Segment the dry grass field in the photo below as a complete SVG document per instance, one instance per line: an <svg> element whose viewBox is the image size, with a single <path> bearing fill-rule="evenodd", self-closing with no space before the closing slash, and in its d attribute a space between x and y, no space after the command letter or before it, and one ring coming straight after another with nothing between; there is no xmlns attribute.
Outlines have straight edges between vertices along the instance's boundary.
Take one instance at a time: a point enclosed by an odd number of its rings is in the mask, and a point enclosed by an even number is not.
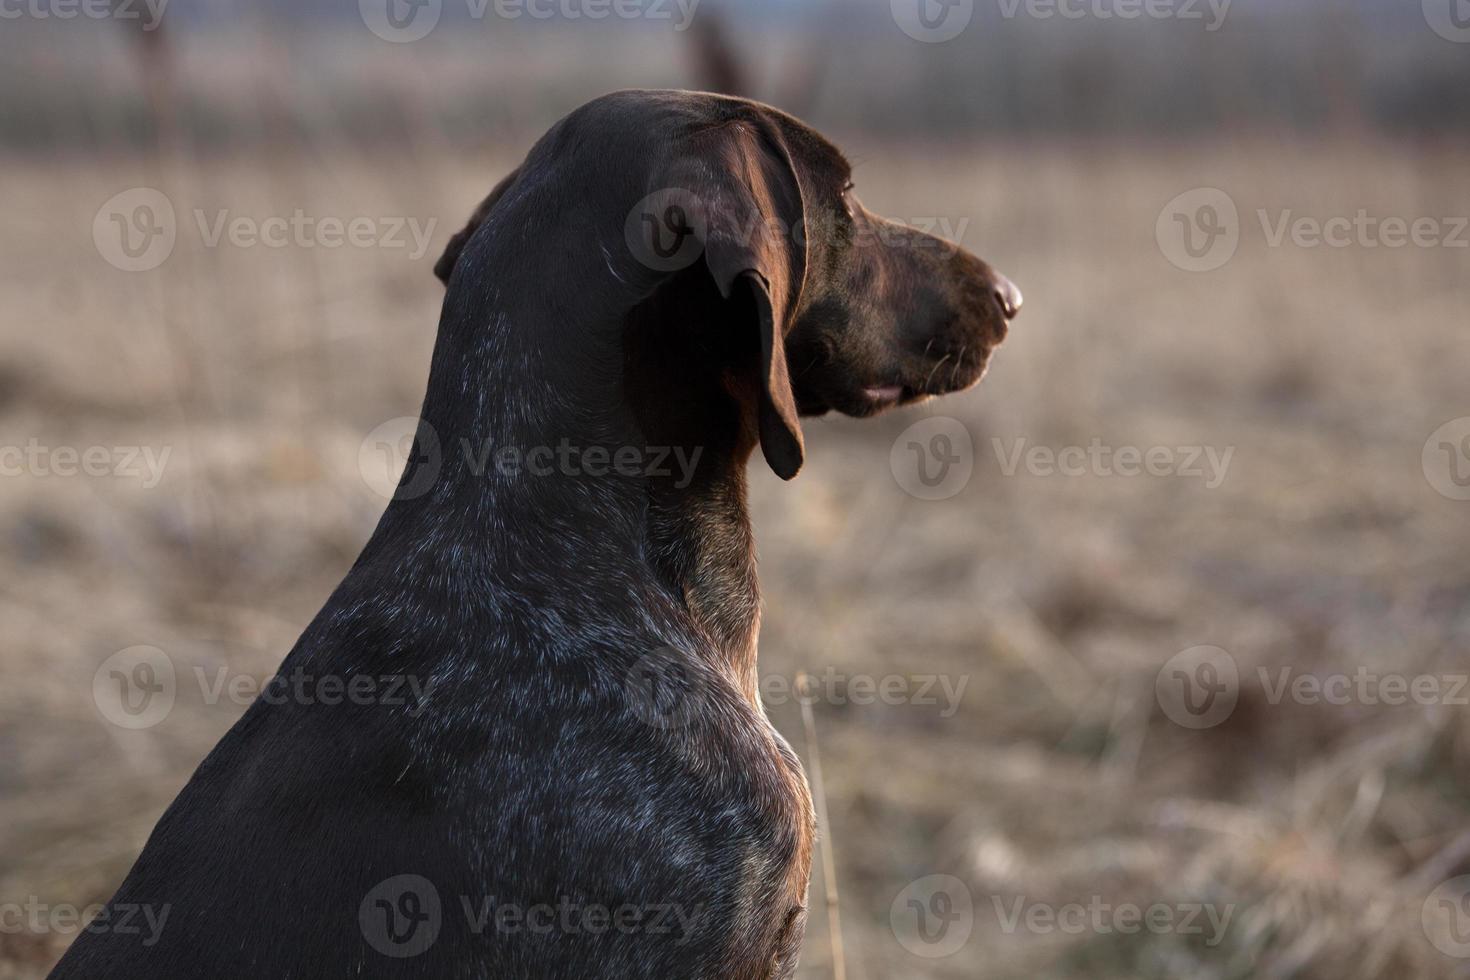
<svg viewBox="0 0 1470 980"><path fill-rule="evenodd" d="M854 135L840 140L859 160L858 191L874 210L910 219L941 218L1026 290L1026 308L980 389L873 422L809 422L807 470L790 486L752 468L765 602L761 655L773 718L806 758L812 751L797 703L779 692L801 670L820 681L813 709L837 875L848 978L901 978L1440 978L1470 976L1469 917L1439 885L1470 871L1470 712L1454 679L1470 670L1470 505L1435 491L1420 458L1432 431L1469 413L1470 249L1275 246L1258 216L1450 218L1470 208L1470 150L1261 139L1190 146L1054 142L899 147ZM429 270L444 241L518 151L480 158L426 148L413 153L274 153L161 166L143 159L6 162L1 206L0 445L37 448L0 481L0 979L41 978L77 931L57 910L105 900L194 766L243 709L247 696L210 695L218 679L265 679L353 560L384 504L363 471L379 462L363 442L380 423L417 412L442 291ZM208 246L194 214L264 217L307 215L435 220L431 248ZM93 216L111 195L140 184L164 190L177 213L177 246L161 269L132 274L107 265L93 245ZM160 723L137 731L108 723L94 699L93 675L112 653L138 644L165 650L178 672L176 705ZM1180 192L1222 188L1239 208L1239 251L1217 271L1183 272L1155 240L1160 210ZM954 497L929 502L904 491L892 450L908 425L943 415L971 435L973 475ZM1221 647L1238 671L1234 711L1212 728L1186 728L1166 712L1171 657L1198 646ZM1100 464L1052 473L1030 449L1162 450L1155 475L1126 476ZM817 874L801 978L833 976L823 874ZM109 472L66 476L61 447L106 449ZM1392 677L1437 681L1432 703L1386 704ZM1310 681L1369 677L1313 704ZM863 703L865 677L909 694ZM935 874L952 877L938 896L909 887Z"/></svg>

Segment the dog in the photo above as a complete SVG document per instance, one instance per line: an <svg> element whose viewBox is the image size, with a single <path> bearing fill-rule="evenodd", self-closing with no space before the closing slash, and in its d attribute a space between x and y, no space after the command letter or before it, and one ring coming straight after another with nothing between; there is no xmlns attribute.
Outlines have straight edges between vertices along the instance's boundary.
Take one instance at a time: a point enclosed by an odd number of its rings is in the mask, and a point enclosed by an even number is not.
<svg viewBox="0 0 1470 980"><path fill-rule="evenodd" d="M761 709L755 664L760 608L745 470L756 449L782 480L796 477L806 457L800 418L833 412L861 418L977 384L1022 303L1015 285L960 247L872 215L858 201L845 157L816 131L771 107L732 97L675 91L623 91L594 100L556 123L453 238L435 271L448 284L417 436L397 493L352 569L286 657L277 678L402 679L420 697L319 698L261 698L219 742L163 816L114 898L50 974L55 980L353 977L762 980L792 976L802 940L813 833L812 805L800 762ZM153 940L108 924L141 907L163 922Z"/></svg>

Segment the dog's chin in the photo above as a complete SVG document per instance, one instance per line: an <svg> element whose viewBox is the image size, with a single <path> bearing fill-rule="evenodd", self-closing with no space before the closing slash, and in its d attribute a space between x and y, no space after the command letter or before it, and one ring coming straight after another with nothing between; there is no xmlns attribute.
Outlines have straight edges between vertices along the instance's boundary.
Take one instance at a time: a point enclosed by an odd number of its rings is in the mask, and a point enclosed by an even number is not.
<svg viewBox="0 0 1470 980"><path fill-rule="evenodd" d="M897 408L921 404L934 398L970 389L979 384L987 372L990 358L988 352L986 356L974 362L966 364L962 372L944 372L943 368L907 382L896 380L885 383L826 392L822 399L825 406L847 416L858 418L872 417Z"/></svg>
<svg viewBox="0 0 1470 980"><path fill-rule="evenodd" d="M857 418L866 418L878 415L896 408L923 403L941 393L934 391L923 391L912 385L891 384L870 386L829 394L826 399L831 408L846 416Z"/></svg>
<svg viewBox="0 0 1470 980"><path fill-rule="evenodd" d="M922 392L913 385L893 384L868 386L861 389L851 398L852 410L845 413L856 417L869 417L902 406L916 404L934 395Z"/></svg>

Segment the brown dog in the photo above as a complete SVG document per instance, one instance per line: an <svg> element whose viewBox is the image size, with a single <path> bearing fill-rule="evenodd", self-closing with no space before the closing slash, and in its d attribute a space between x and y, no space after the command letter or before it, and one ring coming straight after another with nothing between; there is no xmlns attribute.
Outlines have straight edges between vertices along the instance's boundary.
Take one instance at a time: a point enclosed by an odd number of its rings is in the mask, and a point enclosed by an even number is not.
<svg viewBox="0 0 1470 980"><path fill-rule="evenodd" d="M757 695L758 594L744 467L757 446L780 477L793 478L805 457L800 417L834 410L859 417L975 384L1021 303L1014 285L959 248L871 215L855 199L849 166L833 145L791 117L751 101L682 92L632 91L600 98L559 121L477 210L436 267L448 286L415 450L396 497L355 566L284 662L279 677L407 677L429 695L420 703L272 699L256 702L214 750L166 814L105 915L148 904L169 910L166 926L150 945L117 930L83 934L52 976L64 978L454 977L760 980L791 976L801 943L812 838L810 797L797 758L767 721Z"/></svg>

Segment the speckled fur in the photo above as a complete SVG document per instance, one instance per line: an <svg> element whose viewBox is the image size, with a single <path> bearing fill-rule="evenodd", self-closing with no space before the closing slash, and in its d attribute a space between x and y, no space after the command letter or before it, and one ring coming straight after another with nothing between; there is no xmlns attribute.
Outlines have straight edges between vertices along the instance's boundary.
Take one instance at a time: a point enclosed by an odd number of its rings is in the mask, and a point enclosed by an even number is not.
<svg viewBox="0 0 1470 980"><path fill-rule="evenodd" d="M737 243L712 226L704 262L672 275L638 265L622 239L626 214L651 189L693 183L721 217L748 218L751 208L791 224L841 209L848 168L834 148L794 120L752 102L688 93L624 92L597 100L556 124L456 235L437 270L449 283L422 414L443 451L425 460L423 431L402 486L437 466L427 491L394 500L353 568L283 662L281 673L414 675L430 693L427 705L255 703L208 756L159 823L113 902L169 905L168 923L154 946L115 933L82 934L52 976L61 980L349 977L768 980L792 975L802 939L813 830L810 798L799 761L765 718L756 694L757 580L745 485L746 460L759 448L783 477L794 475L804 452L795 413L844 409L865 365L881 362L901 298L855 295L854 284L876 278L840 247L779 239ZM565 437L585 446L672 446L702 453L692 478L474 473L457 447L554 445ZM675 906L693 921L692 933L556 931L546 935L473 929L461 903L530 906L562 899L610 907ZM387 958L364 939L358 908L380 881L409 873L432 882L442 907L438 939L414 957ZM925 298L930 333L971 331L978 358L1005 325L988 303L982 264L924 270L960 307ZM677 663L683 696L672 721L650 722L631 701L630 686L653 651ZM787 350L815 356L805 381L790 385Z"/></svg>

